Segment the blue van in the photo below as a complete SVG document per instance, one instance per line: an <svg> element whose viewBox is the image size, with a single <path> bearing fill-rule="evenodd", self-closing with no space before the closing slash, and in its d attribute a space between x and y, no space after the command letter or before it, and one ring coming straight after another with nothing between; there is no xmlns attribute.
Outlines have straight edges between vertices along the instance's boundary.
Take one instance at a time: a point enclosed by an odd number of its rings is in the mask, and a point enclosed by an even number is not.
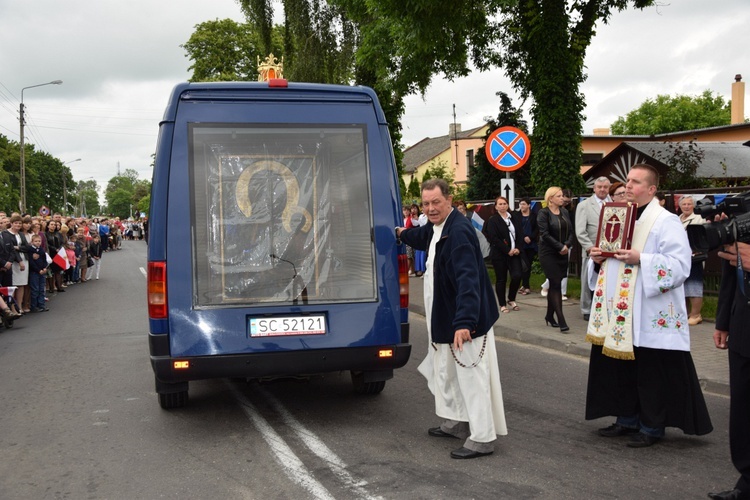
<svg viewBox="0 0 750 500"><path fill-rule="evenodd" d="M298 84L279 79L261 83L183 83L175 86L160 126L151 195L148 269L149 347L160 405L167 410L187 404L189 381L221 377L257 378L351 371L355 392L373 394L381 392L394 370L407 364L411 349L409 342L407 261L393 227L403 225L397 175L387 124L375 93L370 88L315 84Z"/></svg>

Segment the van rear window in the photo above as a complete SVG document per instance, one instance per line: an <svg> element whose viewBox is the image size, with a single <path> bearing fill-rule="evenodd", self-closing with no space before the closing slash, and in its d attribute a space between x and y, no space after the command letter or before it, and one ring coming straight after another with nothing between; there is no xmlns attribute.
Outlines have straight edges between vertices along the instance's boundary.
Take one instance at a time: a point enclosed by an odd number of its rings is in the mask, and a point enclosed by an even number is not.
<svg viewBox="0 0 750 500"><path fill-rule="evenodd" d="M374 245L371 239L372 216L365 126L297 126L205 124L191 124L189 128L190 142L190 175L194 212L192 216L194 269L194 303L195 307L246 304L289 304L376 301Z"/></svg>

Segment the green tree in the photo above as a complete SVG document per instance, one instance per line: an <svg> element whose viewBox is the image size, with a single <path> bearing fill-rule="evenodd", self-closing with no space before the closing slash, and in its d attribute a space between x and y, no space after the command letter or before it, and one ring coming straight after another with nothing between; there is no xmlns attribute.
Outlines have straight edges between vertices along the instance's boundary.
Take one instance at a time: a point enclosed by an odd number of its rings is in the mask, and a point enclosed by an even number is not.
<svg viewBox="0 0 750 500"><path fill-rule="evenodd" d="M186 43L180 46L187 52L186 56L194 62L189 68L192 72L191 81L224 81L253 80L257 79L257 56L265 57L260 47L259 38L253 27L247 24L240 24L230 19L216 20L198 24L190 38Z"/></svg>
<svg viewBox="0 0 750 500"><path fill-rule="evenodd" d="M534 187L539 193L552 184L565 185L575 190L585 187L580 172L580 141L583 100L578 88L584 80L584 59L597 22L607 22L612 12L622 10L631 5L640 8L652 5L654 0L461 0L449 2L428 0L329 0L345 7L347 15L356 21L361 32L357 52L357 62L388 81L391 88L402 95L426 89L434 75L441 73L449 79L468 74L472 65L481 71L500 64L523 98L531 97L534 134L532 141L535 158L531 171Z"/></svg>
<svg viewBox="0 0 750 500"><path fill-rule="evenodd" d="M133 169L126 169L119 175L115 176L110 179L105 190L105 198L107 206L107 213L123 218L130 217L132 207L136 205L134 197L137 191L144 196L147 191L146 187L149 184L141 184L143 181L138 180L138 172ZM122 198L127 195L127 199Z"/></svg>
<svg viewBox="0 0 750 500"><path fill-rule="evenodd" d="M19 148L17 143L11 141L5 136L0 133L0 209L9 213L13 210L17 210L20 195L18 187L19 153Z"/></svg>
<svg viewBox="0 0 750 500"><path fill-rule="evenodd" d="M485 145L476 151L474 166L470 169L466 196L468 200L477 200L493 199L501 193L501 179L505 178L506 174L493 167L486 158ZM485 118L488 128L485 138L485 143L491 134L497 129L504 126L512 126L528 132L526 121L522 119L522 109L514 107L508 95L503 92L497 92L500 102L497 118L493 119L489 117ZM512 173L514 180L524 179L528 184L529 170L528 165ZM517 181L516 193L520 195L522 191Z"/></svg>
<svg viewBox="0 0 750 500"><path fill-rule="evenodd" d="M618 118L611 126L612 133L618 135L650 135L680 131L692 130L716 126L728 125L731 120L731 112L730 103L726 102L721 95L706 90L701 94L696 96L684 95L659 95L654 99L647 99L636 109Z"/></svg>
<svg viewBox="0 0 750 500"><path fill-rule="evenodd" d="M408 190L404 180L402 176L398 176L399 184L399 188L400 196L402 200L405 200L408 192Z"/></svg>
<svg viewBox="0 0 750 500"><path fill-rule="evenodd" d="M283 27L272 27L272 0L238 0L249 26L261 42L261 46L265 51L284 56L284 75L288 80L324 83L350 83L353 78L355 35L355 30L353 25L340 8L323 0L281 0L285 20ZM281 33L282 47L275 47L273 33L277 30Z"/></svg>
<svg viewBox="0 0 750 500"><path fill-rule="evenodd" d="M578 87L585 80L584 63L586 52L594 35L597 21L607 22L613 11L625 10L630 4L639 9L654 4L653 0L520 0L502 5L501 39L506 49L501 58L506 74L523 98L532 97L531 115L533 123L531 179L537 194L552 185L566 186L576 192L582 192L585 188L580 172L581 147L580 142L582 115L585 103Z"/></svg>
<svg viewBox="0 0 750 500"><path fill-rule="evenodd" d="M149 192L149 194L139 200L137 204L137 208L140 216L140 213L145 213L147 217L149 214L150 201L151 197Z"/></svg>
<svg viewBox="0 0 750 500"><path fill-rule="evenodd" d="M437 178L445 180L449 185L449 186L453 186L455 176L453 171L445 160L440 159L436 160L432 160L428 169L430 178Z"/></svg>
<svg viewBox="0 0 750 500"><path fill-rule="evenodd" d="M124 219L129 217L132 207L132 193L123 188L117 188L107 194L107 205L108 213L114 216Z"/></svg>
<svg viewBox="0 0 750 500"><path fill-rule="evenodd" d="M369 86L375 90L389 125L394 154L399 175L403 172L403 153L401 143L402 136L400 119L404 111L404 98L407 92L386 68L392 55L387 25L375 23L379 15L370 11L358 0L282 0L285 21L282 31L285 78L297 81L342 84L355 84ZM271 0L238 0L248 21L264 39L267 33L272 31ZM358 51L365 36L377 46L367 51Z"/></svg>
<svg viewBox="0 0 750 500"><path fill-rule="evenodd" d="M695 141L691 140L686 143L681 142L671 143L666 143L668 147L668 152L664 153L657 151L652 151L652 156L657 159L666 164L668 168L666 176L660 180L660 188L664 190L669 190L692 189L696 188L707 187L710 183L705 179L696 177L697 170L703 160L705 153Z"/></svg>
<svg viewBox="0 0 750 500"><path fill-rule="evenodd" d="M75 215L93 215L99 213L99 204L98 183L92 179L86 179L88 180L78 181L76 185L75 207L74 211ZM69 202L71 199L69 196Z"/></svg>
<svg viewBox="0 0 750 500"><path fill-rule="evenodd" d="M407 192L410 199L418 199L421 195L420 183L416 177L417 176L413 176L410 181Z"/></svg>

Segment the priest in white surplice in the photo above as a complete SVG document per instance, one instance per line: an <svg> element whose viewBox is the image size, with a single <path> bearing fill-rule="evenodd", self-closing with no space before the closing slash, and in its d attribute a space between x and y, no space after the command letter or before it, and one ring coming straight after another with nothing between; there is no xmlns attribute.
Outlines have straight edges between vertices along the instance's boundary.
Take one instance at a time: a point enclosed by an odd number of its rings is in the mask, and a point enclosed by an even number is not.
<svg viewBox="0 0 750 500"><path fill-rule="evenodd" d="M406 244L416 249L427 250L426 271L424 275L424 295L427 327L430 340L427 356L418 369L427 379L429 388L435 397L436 414L444 420L440 427L428 429L428 434L433 437L466 439L463 446L451 452L451 458L466 459L488 455L493 452L496 435L507 435L493 327L499 316L495 296L486 269L475 230L468 219L453 209L448 183L441 179L431 179L422 184L423 210L430 222L424 226L407 229L397 228L397 233Z"/></svg>
<svg viewBox="0 0 750 500"><path fill-rule="evenodd" d="M615 415L617 422L598 431L604 437L631 436L627 446L638 448L651 446L664 436L666 427L677 427L687 434L701 435L712 431L712 427L690 352L690 341L683 287L683 283L690 273L691 251L686 234L678 217L660 206L655 196L658 185L658 172L649 165L641 164L631 167L626 186L627 201L638 203L638 214L630 250L618 250L616 257L604 259L596 246L590 250L589 283L594 292L586 339L594 344L591 351L586 407L586 420ZM597 271L594 262L602 265Z"/></svg>

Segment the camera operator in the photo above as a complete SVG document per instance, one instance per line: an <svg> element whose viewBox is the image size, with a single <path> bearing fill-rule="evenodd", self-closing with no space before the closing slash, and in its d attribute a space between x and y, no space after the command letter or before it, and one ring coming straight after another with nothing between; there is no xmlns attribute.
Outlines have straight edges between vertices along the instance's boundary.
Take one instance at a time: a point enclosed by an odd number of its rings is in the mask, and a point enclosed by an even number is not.
<svg viewBox="0 0 750 500"><path fill-rule="evenodd" d="M717 348L728 349L730 376L730 421L729 432L731 459L740 476L733 489L719 493L709 493L709 498L726 500L733 499L750 499L750 332L746 326L750 320L750 284L747 279L750 268L750 243L727 244L718 254L724 260L718 303L714 341Z"/></svg>

